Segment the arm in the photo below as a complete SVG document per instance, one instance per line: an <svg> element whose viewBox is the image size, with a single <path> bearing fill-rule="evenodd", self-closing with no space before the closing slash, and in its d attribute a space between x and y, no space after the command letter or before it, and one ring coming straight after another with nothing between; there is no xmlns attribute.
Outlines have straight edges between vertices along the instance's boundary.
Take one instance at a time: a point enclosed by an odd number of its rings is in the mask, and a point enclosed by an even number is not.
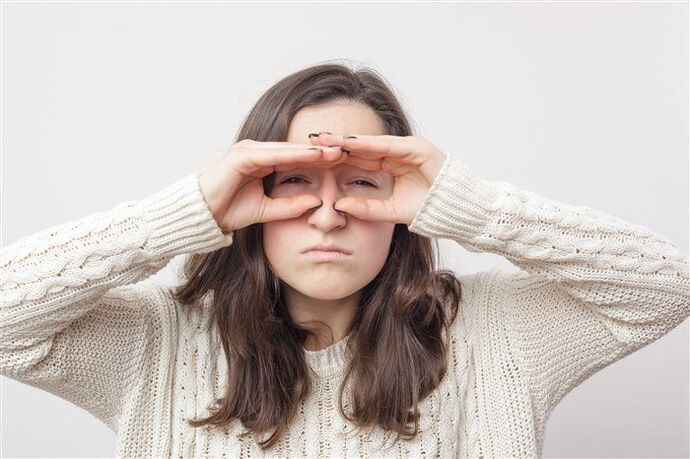
<svg viewBox="0 0 690 459"><path fill-rule="evenodd" d="M174 256L185 253L206 253L232 244L232 233L223 234L212 216L200 191L196 174L190 174L142 200L123 202L109 211L96 213L79 220L58 225L22 238L0 250L0 374L48 391L89 411L113 429L129 386L142 370L143 359L150 359L163 340L171 340L173 313L161 310L161 301L154 288L146 283L135 285L163 268Z"/></svg>
<svg viewBox="0 0 690 459"><path fill-rule="evenodd" d="M489 252L502 255L522 270L517 273L499 273L493 285L497 292L498 310L486 312L489 328L506 337L536 404L537 415L546 416L564 395L598 370L663 336L690 315L690 286L687 257L667 240L645 228L584 206L573 206L547 199L506 182L489 181L477 176L458 159L449 156L430 188L424 204L408 228L412 231L430 237L442 237L454 240L471 252Z"/></svg>

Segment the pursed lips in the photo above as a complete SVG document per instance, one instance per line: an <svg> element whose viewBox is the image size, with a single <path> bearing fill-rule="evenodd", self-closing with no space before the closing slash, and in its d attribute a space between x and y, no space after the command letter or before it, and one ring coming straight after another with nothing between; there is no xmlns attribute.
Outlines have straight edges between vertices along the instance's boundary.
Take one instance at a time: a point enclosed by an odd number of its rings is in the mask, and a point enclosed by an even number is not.
<svg viewBox="0 0 690 459"><path fill-rule="evenodd" d="M312 246L304 250L302 253L307 253L312 251L327 252L339 252L344 254L351 255L352 252L342 247L331 244L320 244L318 245Z"/></svg>

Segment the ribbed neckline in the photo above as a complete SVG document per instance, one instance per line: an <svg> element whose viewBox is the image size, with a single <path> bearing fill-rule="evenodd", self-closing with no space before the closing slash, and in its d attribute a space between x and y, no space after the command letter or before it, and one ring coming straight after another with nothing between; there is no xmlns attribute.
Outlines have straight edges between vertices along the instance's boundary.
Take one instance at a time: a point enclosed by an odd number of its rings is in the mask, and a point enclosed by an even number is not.
<svg viewBox="0 0 690 459"><path fill-rule="evenodd" d="M303 348L307 362L318 375L322 377L327 377L339 374L344 370L349 356L347 350L347 343L352 335L352 331L342 339L322 349L316 350L308 350Z"/></svg>

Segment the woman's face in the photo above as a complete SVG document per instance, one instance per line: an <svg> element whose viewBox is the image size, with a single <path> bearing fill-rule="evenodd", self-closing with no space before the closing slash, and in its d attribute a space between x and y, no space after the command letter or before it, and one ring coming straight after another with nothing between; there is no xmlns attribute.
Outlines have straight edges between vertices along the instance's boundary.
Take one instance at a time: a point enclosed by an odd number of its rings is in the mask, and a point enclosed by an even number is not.
<svg viewBox="0 0 690 459"><path fill-rule="evenodd" d="M373 198L385 200L392 195L394 178L384 171L366 171L345 163L328 168L300 168L289 171L276 172L275 185L269 197L285 197L308 193L314 194L323 200L323 205L309 210L297 218L262 223L264 250L274 272L287 286L310 298L325 300L341 299L356 293L369 283L380 271L387 258L395 225L391 223L361 220L333 209L334 202L343 197ZM327 105L306 107L297 112L289 128L287 142L310 144L308 134L324 131L337 135L361 134L370 135L386 134L383 124L368 107L351 103L332 103ZM316 260L301 252L318 243L335 244L350 251L352 255L336 260Z"/></svg>

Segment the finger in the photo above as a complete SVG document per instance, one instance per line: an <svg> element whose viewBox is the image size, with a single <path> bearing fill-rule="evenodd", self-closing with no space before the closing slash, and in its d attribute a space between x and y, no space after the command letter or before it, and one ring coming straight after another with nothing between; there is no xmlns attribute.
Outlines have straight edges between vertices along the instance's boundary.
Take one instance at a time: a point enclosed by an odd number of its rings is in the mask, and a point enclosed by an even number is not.
<svg viewBox="0 0 690 459"><path fill-rule="evenodd" d="M313 133L309 133L308 135L308 139L312 144L317 145L321 145L320 139L326 138L325 137L325 135L334 135L330 132L322 131L321 132Z"/></svg>
<svg viewBox="0 0 690 459"><path fill-rule="evenodd" d="M347 155L338 149L333 151L330 150L325 152L318 158L309 161L299 162L290 162L283 164L278 164L274 166L274 170L282 172L305 168L317 168L321 169L333 167L346 161Z"/></svg>
<svg viewBox="0 0 690 459"><path fill-rule="evenodd" d="M323 132L316 135L313 133L309 135L309 140L312 146L327 147L333 147L337 146L342 148L347 151L343 146L343 136L334 135L327 132Z"/></svg>
<svg viewBox="0 0 690 459"><path fill-rule="evenodd" d="M329 134L321 134L318 138L319 145L336 145L350 152L350 156L355 156L370 160L381 159L388 157L397 158L403 158L415 152L419 148L414 140L416 138L412 136L376 135L366 135L356 134L352 136L356 138L347 138L350 136L340 136Z"/></svg>
<svg viewBox="0 0 690 459"><path fill-rule="evenodd" d="M311 144L317 146L338 147L342 149L345 153L350 154L348 150L342 146L343 142L342 140L343 136L335 136L329 132L323 132L319 133L311 133L307 136Z"/></svg>
<svg viewBox="0 0 690 459"><path fill-rule="evenodd" d="M325 164L319 161L319 165L323 167L331 167L335 164L339 164L342 162L346 163L367 171L375 171L382 170L380 159L370 159L354 156L346 149L341 147L338 143L328 146L328 148L335 147L342 148L338 151L342 151L347 158L337 161L333 164L326 162ZM325 147L319 139L325 138L325 135L331 133L324 133L319 136L310 134L309 139L313 145L320 147ZM334 137L336 142L340 139L340 143L342 143L342 136L331 136L329 139Z"/></svg>
<svg viewBox="0 0 690 459"><path fill-rule="evenodd" d="M310 133L309 135L308 133L308 138L309 142L313 145L320 145L319 138L320 133Z"/></svg>
<svg viewBox="0 0 690 459"><path fill-rule="evenodd" d="M343 162L345 163L366 171L377 171L382 170L381 160L371 160L346 154Z"/></svg>
<svg viewBox="0 0 690 459"><path fill-rule="evenodd" d="M255 144L251 145L251 148L256 148L266 150L284 149L291 148L300 148L321 147L319 148L327 147L331 147L331 145L324 145L309 139L310 141L308 143L286 142L270 141L272 142L255 142Z"/></svg>
<svg viewBox="0 0 690 459"><path fill-rule="evenodd" d="M306 144L291 142L258 142L254 141L248 145L248 149L267 151L266 150L274 151L277 150L300 149L308 149L319 148L323 151L322 158L327 161L331 161L339 158L341 154L341 147L336 145L334 146L317 145L313 143Z"/></svg>
<svg viewBox="0 0 690 459"><path fill-rule="evenodd" d="M322 204L322 200L313 194L304 194L291 197L277 198L266 198L266 204L259 218L259 223L263 223L271 221L297 218L309 209L316 207Z"/></svg>
<svg viewBox="0 0 690 459"><path fill-rule="evenodd" d="M382 169L380 160L367 160L362 158L352 157L347 154L343 153L339 158L330 160L317 159L308 163L293 163L275 166L275 171L288 171L305 168L307 169L311 168L324 169L331 168L340 164L347 164L366 171L378 171Z"/></svg>
<svg viewBox="0 0 690 459"><path fill-rule="evenodd" d="M342 147L341 145L337 144L326 144L319 141L319 134L310 133L308 137L310 143L314 146L321 147L336 148L349 156L350 152Z"/></svg>
<svg viewBox="0 0 690 459"><path fill-rule="evenodd" d="M303 143L280 141L255 141L248 145L250 148L263 149L274 149L297 148L307 148L315 146L313 143Z"/></svg>
<svg viewBox="0 0 690 459"><path fill-rule="evenodd" d="M402 221L395 211L390 200L370 199L365 199L348 197L340 199L334 204L334 209L345 212L353 216L363 220L369 220L393 223L401 223Z"/></svg>
<svg viewBox="0 0 690 459"><path fill-rule="evenodd" d="M276 149L250 149L247 154L244 154L241 163L243 167L250 171L269 167L273 167L295 163L312 163L317 160L330 161L338 158L343 154L339 150L322 147L306 147L302 148L294 147Z"/></svg>

